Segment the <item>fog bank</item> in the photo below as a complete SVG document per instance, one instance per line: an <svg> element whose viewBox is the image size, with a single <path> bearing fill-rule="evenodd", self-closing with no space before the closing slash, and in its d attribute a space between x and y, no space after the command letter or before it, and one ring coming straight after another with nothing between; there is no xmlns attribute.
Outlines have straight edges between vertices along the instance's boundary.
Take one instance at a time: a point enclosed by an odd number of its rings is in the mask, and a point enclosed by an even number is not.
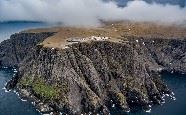
<svg viewBox="0 0 186 115"><path fill-rule="evenodd" d="M133 1L128 3L126 7L122 8L117 6L117 4L113 2L104 2L100 0L0 0L0 21L38 21L54 23L62 23L66 25L75 25L96 26L100 24L98 20L110 20L114 21L121 20L144 21L156 22L169 23L182 23L186 21L186 8L182 8L177 5L172 5L168 4L166 5L156 4L158 3L149 4L143 1Z"/></svg>

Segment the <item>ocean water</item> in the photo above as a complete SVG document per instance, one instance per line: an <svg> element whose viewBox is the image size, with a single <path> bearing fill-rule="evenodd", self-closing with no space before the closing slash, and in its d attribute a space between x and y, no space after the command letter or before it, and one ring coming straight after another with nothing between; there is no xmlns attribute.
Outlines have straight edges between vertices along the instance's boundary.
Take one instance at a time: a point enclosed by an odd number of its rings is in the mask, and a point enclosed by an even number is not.
<svg viewBox="0 0 186 115"><path fill-rule="evenodd" d="M27 29L40 28L52 26L50 25L45 23L37 22L30 22L24 21L26 22L18 21L14 21L10 22L0 22L0 42L2 42L2 41L7 39L11 36L10 35L24 30Z"/></svg>
<svg viewBox="0 0 186 115"><path fill-rule="evenodd" d="M22 101L21 100L18 96L14 91L9 92L5 92L5 91L4 87L6 82L12 77L14 73L13 70L9 69L1 69L0 72L0 115L40 115L31 104L30 102Z"/></svg>

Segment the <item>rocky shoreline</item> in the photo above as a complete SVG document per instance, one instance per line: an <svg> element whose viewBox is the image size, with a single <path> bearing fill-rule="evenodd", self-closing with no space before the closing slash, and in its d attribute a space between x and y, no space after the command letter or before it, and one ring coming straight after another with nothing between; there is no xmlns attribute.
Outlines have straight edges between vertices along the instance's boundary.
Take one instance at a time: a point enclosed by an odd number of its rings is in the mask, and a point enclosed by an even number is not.
<svg viewBox="0 0 186 115"><path fill-rule="evenodd" d="M109 107L111 103L114 108L116 106L125 112L129 112L132 105L135 104L141 106L144 110L148 112L153 104L164 104L164 96L170 96L173 100L175 99L173 94L162 80L159 72L163 70L171 72L177 72L185 74L186 72L186 39L174 38L170 39L162 38L155 38L129 37L127 44L123 39L123 42L97 41L93 41L89 43L80 43L72 44L68 49L50 48L44 47L38 44L54 33L39 33L35 34L21 33L12 36L11 39L0 44L0 61L2 66L17 67L17 74L7 83L6 88L9 90L13 88L16 88L22 98L27 99L32 102L41 113L45 113L60 114L59 111L68 114L97 114L95 113L109 114ZM33 38L34 42L24 41L27 40L31 40L28 38ZM10 47L10 43L17 44Z"/></svg>

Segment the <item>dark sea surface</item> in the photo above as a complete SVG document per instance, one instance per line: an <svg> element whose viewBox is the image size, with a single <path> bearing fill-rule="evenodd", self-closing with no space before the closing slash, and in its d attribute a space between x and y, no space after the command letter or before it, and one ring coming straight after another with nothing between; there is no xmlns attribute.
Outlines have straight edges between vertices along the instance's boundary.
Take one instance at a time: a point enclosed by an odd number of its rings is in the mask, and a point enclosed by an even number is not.
<svg viewBox="0 0 186 115"><path fill-rule="evenodd" d="M21 21L12 21L10 22L0 22L0 42L2 42L2 41L7 39L11 36L9 35L22 31L26 29L38 28L49 27L50 25L45 23L37 22L31 22L23 21L25 22Z"/></svg>
<svg viewBox="0 0 186 115"><path fill-rule="evenodd" d="M5 92L5 91L4 87L6 82L12 77L14 73L12 69L0 69L0 115L40 115L31 104L30 102L22 101L21 100L16 94L14 91L9 92Z"/></svg>

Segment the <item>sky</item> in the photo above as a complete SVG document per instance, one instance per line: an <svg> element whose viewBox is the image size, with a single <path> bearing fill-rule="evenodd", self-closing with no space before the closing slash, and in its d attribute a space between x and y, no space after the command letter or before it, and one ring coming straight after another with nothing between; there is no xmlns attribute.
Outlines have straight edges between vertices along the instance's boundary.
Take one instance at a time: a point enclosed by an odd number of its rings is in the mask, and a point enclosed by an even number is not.
<svg viewBox="0 0 186 115"><path fill-rule="evenodd" d="M115 2L104 2L100 0L0 0L0 22L5 21L39 21L51 23L62 23L66 25L75 26L96 26L100 25L100 20L113 21L123 20L142 21L154 22L169 23L182 23L186 21L186 8L182 8L177 5L172 5L168 4L166 5L156 4L158 3L149 4L141 0L129 2L126 7L118 7Z"/></svg>

